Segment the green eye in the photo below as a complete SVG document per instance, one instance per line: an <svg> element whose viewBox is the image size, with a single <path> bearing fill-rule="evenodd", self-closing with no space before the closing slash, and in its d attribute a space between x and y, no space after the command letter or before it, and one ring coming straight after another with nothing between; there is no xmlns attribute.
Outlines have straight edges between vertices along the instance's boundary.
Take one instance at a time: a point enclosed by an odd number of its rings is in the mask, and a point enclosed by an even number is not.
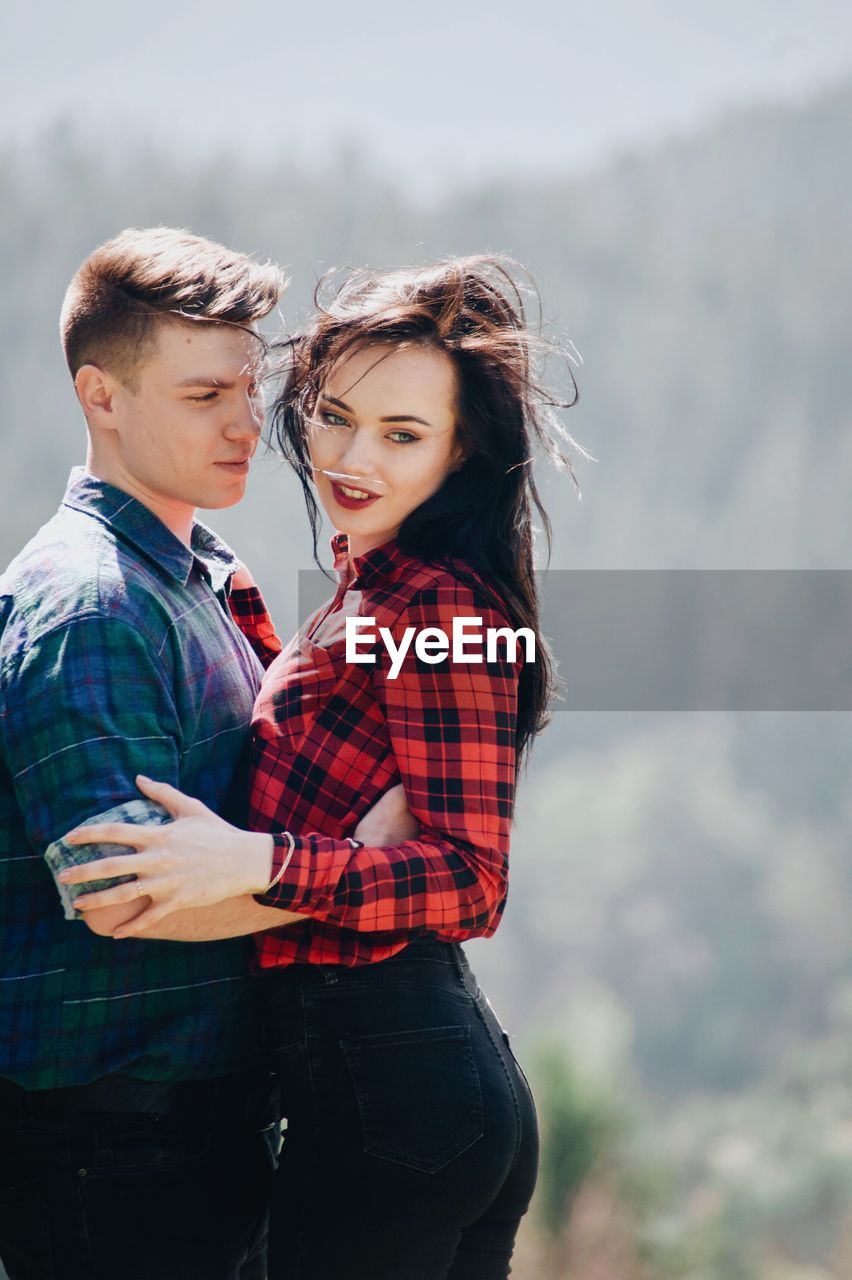
<svg viewBox="0 0 852 1280"><path fill-rule="evenodd" d="M321 416L324 422L331 427L339 427L348 425L348 420L341 415L328 410L322 412Z"/></svg>
<svg viewBox="0 0 852 1280"><path fill-rule="evenodd" d="M419 437L408 431L396 431L388 434L388 438L393 439L395 443L407 444L408 443L417 441ZM403 439L399 439L399 437L406 437Z"/></svg>

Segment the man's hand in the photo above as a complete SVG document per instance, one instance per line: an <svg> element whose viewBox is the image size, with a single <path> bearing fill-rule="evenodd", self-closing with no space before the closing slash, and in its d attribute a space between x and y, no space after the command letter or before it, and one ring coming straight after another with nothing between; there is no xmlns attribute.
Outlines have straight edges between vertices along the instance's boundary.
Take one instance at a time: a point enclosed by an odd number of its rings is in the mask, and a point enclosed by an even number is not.
<svg viewBox="0 0 852 1280"><path fill-rule="evenodd" d="M129 903L98 908L85 912L83 918L89 929L100 936L109 937L113 936L115 930L130 922L151 906L151 899L146 894L141 897Z"/></svg>
<svg viewBox="0 0 852 1280"><path fill-rule="evenodd" d="M420 825L409 809L403 785L397 784L385 793L359 822L353 834L354 838L369 846L380 847L393 847L406 841L418 838L420 834Z"/></svg>

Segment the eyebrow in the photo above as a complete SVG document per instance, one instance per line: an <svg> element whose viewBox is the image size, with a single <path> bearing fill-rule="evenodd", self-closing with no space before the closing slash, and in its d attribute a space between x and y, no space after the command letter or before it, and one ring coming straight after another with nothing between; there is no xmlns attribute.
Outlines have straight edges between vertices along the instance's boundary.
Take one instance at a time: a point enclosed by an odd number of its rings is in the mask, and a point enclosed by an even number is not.
<svg viewBox="0 0 852 1280"><path fill-rule="evenodd" d="M392 423L415 422L430 428L435 425L428 421L413 414L402 414L398 415L383 416L379 420L383 423ZM346 412L351 413L355 412L345 402L337 398L321 393L321 399L325 402L343 409Z"/></svg>
<svg viewBox="0 0 852 1280"><path fill-rule="evenodd" d="M197 376L191 376L177 382L175 385L179 387L207 387L221 389L230 389L234 386L233 382L212 377L208 375L201 375Z"/></svg>
<svg viewBox="0 0 852 1280"><path fill-rule="evenodd" d="M238 380L218 378L209 374L198 374L189 376L178 381L174 385L179 388L192 387L205 387L228 390L232 389ZM251 374L250 381L256 381L263 375L263 369L258 369L246 371Z"/></svg>

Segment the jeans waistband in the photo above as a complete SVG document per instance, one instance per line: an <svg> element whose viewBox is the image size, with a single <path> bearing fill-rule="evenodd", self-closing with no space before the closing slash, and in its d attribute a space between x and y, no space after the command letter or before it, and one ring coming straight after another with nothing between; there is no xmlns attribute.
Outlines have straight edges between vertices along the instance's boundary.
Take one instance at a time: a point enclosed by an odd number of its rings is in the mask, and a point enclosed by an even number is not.
<svg viewBox="0 0 852 1280"><path fill-rule="evenodd" d="M443 965L461 977L469 972L468 960L460 944L443 942L432 939L415 939L400 951L385 959L360 965L299 963L268 968L260 971L260 979L271 984L298 985L304 983L310 985L336 984L337 982L360 981L411 962L426 961Z"/></svg>
<svg viewBox="0 0 852 1280"><path fill-rule="evenodd" d="M466 958L460 944L442 942L432 939L417 939L408 944L404 949L388 959L379 963L385 964L417 958L424 958L437 961L455 967L460 963L467 964Z"/></svg>

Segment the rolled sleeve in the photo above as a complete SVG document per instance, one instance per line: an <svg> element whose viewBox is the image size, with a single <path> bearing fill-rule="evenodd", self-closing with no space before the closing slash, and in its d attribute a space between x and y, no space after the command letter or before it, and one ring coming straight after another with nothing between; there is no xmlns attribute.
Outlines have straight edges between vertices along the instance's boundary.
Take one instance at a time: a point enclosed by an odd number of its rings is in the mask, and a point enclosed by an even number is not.
<svg viewBox="0 0 852 1280"><path fill-rule="evenodd" d="M70 845L61 837L52 842L45 851L45 859L55 879L60 871L98 859L130 853L128 846L104 843L85 845ZM124 823L134 825L163 825L173 820L165 808L148 799L139 799L117 805L80 823L78 829L101 823ZM74 904L77 897L136 879L133 874L109 879L99 879L77 884L66 885L56 880L66 920L84 919L84 913L76 909Z"/></svg>

